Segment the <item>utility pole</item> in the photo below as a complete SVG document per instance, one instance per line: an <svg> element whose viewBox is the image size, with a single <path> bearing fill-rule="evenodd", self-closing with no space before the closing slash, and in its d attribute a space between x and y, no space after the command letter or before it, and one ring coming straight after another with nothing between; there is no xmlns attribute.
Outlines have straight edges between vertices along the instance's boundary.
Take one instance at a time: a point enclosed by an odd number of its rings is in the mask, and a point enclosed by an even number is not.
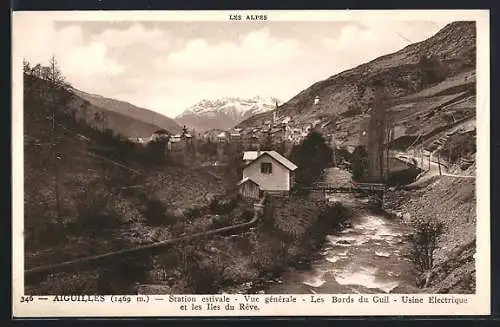
<svg viewBox="0 0 500 327"><path fill-rule="evenodd" d="M438 163L439 173L440 177L442 175L441 171L440 156L439 150L438 152L437 150L438 158Z"/></svg>
<svg viewBox="0 0 500 327"><path fill-rule="evenodd" d="M423 159L424 161L423 154L423 143L421 143L420 148L420 149L421 165L420 165L422 169L424 168Z"/></svg>
<svg viewBox="0 0 500 327"><path fill-rule="evenodd" d="M386 124L386 131L387 135L386 142L386 175L385 177L386 181L389 177L390 171L390 144L392 140L393 136L393 129L392 131L393 125L391 120L387 115Z"/></svg>

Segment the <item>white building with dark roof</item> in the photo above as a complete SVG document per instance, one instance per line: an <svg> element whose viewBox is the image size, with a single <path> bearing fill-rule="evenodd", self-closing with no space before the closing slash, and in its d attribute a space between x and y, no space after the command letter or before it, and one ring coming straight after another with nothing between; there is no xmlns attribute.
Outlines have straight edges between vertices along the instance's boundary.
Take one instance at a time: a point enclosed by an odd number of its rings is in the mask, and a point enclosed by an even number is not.
<svg viewBox="0 0 500 327"><path fill-rule="evenodd" d="M295 186L295 172L298 167L282 155L275 151L247 151L243 153L243 159L245 163L243 170L243 178L238 184L238 189L240 194L247 197L254 197L257 184L261 196L263 192L280 193L287 193Z"/></svg>

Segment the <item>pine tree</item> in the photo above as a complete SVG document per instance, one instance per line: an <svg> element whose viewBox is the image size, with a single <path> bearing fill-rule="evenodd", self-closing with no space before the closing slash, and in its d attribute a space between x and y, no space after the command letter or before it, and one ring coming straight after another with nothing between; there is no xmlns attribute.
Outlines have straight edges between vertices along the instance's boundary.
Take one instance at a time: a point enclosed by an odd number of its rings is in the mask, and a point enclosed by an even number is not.
<svg viewBox="0 0 500 327"><path fill-rule="evenodd" d="M57 151L57 124L56 119L57 115L57 111L61 110L60 105L62 105L59 93L65 85L65 80L58 66L55 56L53 55L49 61L49 67L45 67L48 69L41 69L45 73L41 76L45 77L49 85L50 99L52 115L51 116L52 125L51 138L51 145L53 157L54 171L55 203L56 201L56 213L59 221L60 215L60 206L59 183L59 175L58 162L61 158Z"/></svg>

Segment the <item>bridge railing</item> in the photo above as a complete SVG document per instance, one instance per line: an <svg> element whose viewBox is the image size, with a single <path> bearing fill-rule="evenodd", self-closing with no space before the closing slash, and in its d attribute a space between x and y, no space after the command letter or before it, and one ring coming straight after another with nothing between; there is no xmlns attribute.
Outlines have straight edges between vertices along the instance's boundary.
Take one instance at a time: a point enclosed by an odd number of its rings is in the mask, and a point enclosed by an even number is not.
<svg viewBox="0 0 500 327"><path fill-rule="evenodd" d="M369 191L386 191L386 185L381 183L357 183L353 182L343 185L339 185L331 183L323 182L317 182L305 188L310 189L329 189L333 190L338 189L350 189L354 191L364 190Z"/></svg>
<svg viewBox="0 0 500 327"><path fill-rule="evenodd" d="M378 191L385 191L387 187L385 184L381 183L353 183L353 185L357 188L365 190Z"/></svg>

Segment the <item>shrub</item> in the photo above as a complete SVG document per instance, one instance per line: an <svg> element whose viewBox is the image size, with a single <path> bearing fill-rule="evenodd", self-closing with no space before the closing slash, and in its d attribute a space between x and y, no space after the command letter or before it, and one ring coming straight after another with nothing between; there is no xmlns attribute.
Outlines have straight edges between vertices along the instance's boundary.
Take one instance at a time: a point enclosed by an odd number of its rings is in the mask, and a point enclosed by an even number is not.
<svg viewBox="0 0 500 327"><path fill-rule="evenodd" d="M121 219L114 209L113 204L114 198L110 192L101 185L96 183L90 183L85 186L80 194L79 194L76 206L78 214L77 220L72 224L74 228L81 229L97 233L105 229L115 228L121 223Z"/></svg>
<svg viewBox="0 0 500 327"><path fill-rule="evenodd" d="M167 210L165 205L158 199L152 197L146 198L145 208L141 212L141 213L149 224L154 225L170 225L175 223L176 218L171 214L167 214Z"/></svg>
<svg viewBox="0 0 500 327"><path fill-rule="evenodd" d="M204 212L205 211L203 207L194 206L186 210L185 214L186 218L191 220L195 218L200 217Z"/></svg>
<svg viewBox="0 0 500 327"><path fill-rule="evenodd" d="M444 223L430 219L415 218L410 222L413 229L413 233L410 237L411 241L410 258L421 272L433 268L434 263L433 258L435 250L438 248L438 239L445 231L445 227Z"/></svg>
<svg viewBox="0 0 500 327"><path fill-rule="evenodd" d="M318 217L318 221L317 224L320 229L331 230L336 230L342 227L344 223L348 220L351 215L350 211L340 203L334 203L333 205L329 205L322 211Z"/></svg>
<svg viewBox="0 0 500 327"><path fill-rule="evenodd" d="M59 245L63 243L67 240L67 236L63 227L59 224L50 220L36 226L31 226L26 229L25 245L26 249L37 249L43 247L50 247Z"/></svg>
<svg viewBox="0 0 500 327"><path fill-rule="evenodd" d="M258 270L261 275L267 275L265 274L274 275L283 272L286 268L286 254L287 244L282 241L274 239L270 239L271 236L264 236L266 237L255 240L254 247L255 248L254 253L251 258L252 265Z"/></svg>
<svg viewBox="0 0 500 327"><path fill-rule="evenodd" d="M368 164L368 153L365 146L360 145L356 147L351 157L352 163L352 179L356 181L361 181L364 177Z"/></svg>
<svg viewBox="0 0 500 327"><path fill-rule="evenodd" d="M99 294L100 292L97 287L96 281L98 277L97 272L88 270L85 270L78 273L65 273L51 274L42 282L36 285L26 285L26 294L39 295L53 294L62 295L84 295ZM109 294L116 294L114 293L106 293Z"/></svg>
<svg viewBox="0 0 500 327"><path fill-rule="evenodd" d="M418 64L420 69L421 77L421 87L425 87L432 84L440 82L444 80L448 74L448 69L446 65L440 60L435 56L425 57L427 56L422 56L420 59Z"/></svg>
<svg viewBox="0 0 500 327"><path fill-rule="evenodd" d="M151 264L145 260L137 260L137 258L127 258L107 263L99 267L99 274L97 280L97 287L98 293L103 295L116 294L135 294L135 283L143 283L147 281L147 274L146 272Z"/></svg>
<svg viewBox="0 0 500 327"><path fill-rule="evenodd" d="M226 216L221 216L217 217L212 221L211 225L211 229L216 229L226 227L231 225L232 223L232 218L228 215L224 215Z"/></svg>
<svg viewBox="0 0 500 327"><path fill-rule="evenodd" d="M67 239L62 220L58 217L54 202L52 193L48 193L42 188L37 190L34 188L25 194L25 218L24 222L25 236L25 248L30 250L39 248L55 246L64 243Z"/></svg>
<svg viewBox="0 0 500 327"><path fill-rule="evenodd" d="M176 251L183 275L185 276L190 287L195 294L213 294L219 291L222 284L222 277L225 266L220 255L209 255L200 247L190 245L179 247Z"/></svg>
<svg viewBox="0 0 500 327"><path fill-rule="evenodd" d="M172 234L177 237L184 233L186 229L186 225L184 221L182 220L178 220L178 221L174 223L171 229Z"/></svg>
<svg viewBox="0 0 500 327"><path fill-rule="evenodd" d="M242 220L247 221L251 220L253 218L254 214L255 213L251 210L245 210L242 214L241 216Z"/></svg>
<svg viewBox="0 0 500 327"><path fill-rule="evenodd" d="M217 199L213 199L210 203L209 205L209 209L210 213L214 214L218 214L221 215L226 214L232 211L237 207L238 203L238 202L237 198L232 198L229 200L224 200L222 201Z"/></svg>

